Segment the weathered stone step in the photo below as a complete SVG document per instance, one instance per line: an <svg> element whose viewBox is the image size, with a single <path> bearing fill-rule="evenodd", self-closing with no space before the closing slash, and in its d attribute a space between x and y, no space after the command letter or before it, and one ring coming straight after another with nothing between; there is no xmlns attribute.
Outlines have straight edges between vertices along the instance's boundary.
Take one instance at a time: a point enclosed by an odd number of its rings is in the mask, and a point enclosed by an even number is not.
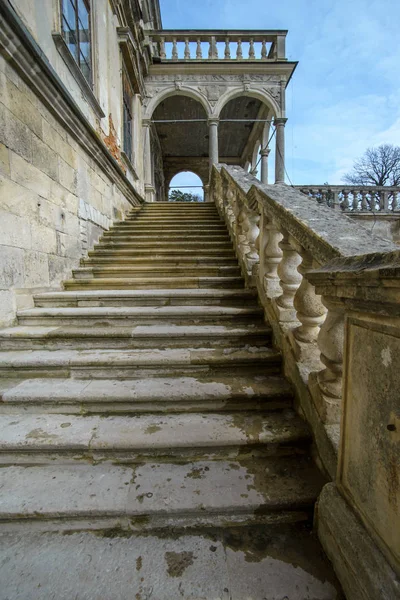
<svg viewBox="0 0 400 600"><path fill-rule="evenodd" d="M273 456L288 456L294 454L303 454L310 442L310 435L306 424L292 410L284 413L238 413L228 414L206 413L111 416L105 416L41 415L3 415L0 424L0 465L14 464L49 464L82 461L90 463L109 460L115 463L133 463L153 461L161 462L175 459L184 461L192 460L194 466L198 460L229 460Z"/></svg>
<svg viewBox="0 0 400 600"><path fill-rule="evenodd" d="M133 222L148 223L154 223L167 225L185 224L189 225L194 224L202 225L206 228L208 224L219 224L224 223L218 215L207 215L203 216L199 215L181 216L175 215L171 216L157 215L148 215L142 214L138 217L135 217ZM129 222L129 220L125 220L125 222Z"/></svg>
<svg viewBox="0 0 400 600"><path fill-rule="evenodd" d="M193 306L211 305L216 306L243 306L255 301L257 297L255 290L244 289L206 289L134 290L62 291L41 293L34 296L34 302L36 307L56 307L67 306L72 307L97 306Z"/></svg>
<svg viewBox="0 0 400 600"><path fill-rule="evenodd" d="M176 325L166 324L132 326L120 325L115 325L113 320L108 326L92 324L88 327L66 325L58 326L20 326L0 330L0 343L2 350L64 349L117 348L126 349L155 348L159 349L174 348L199 348L255 346L270 343L271 329L263 326L249 327L214 325Z"/></svg>
<svg viewBox="0 0 400 600"><path fill-rule="evenodd" d="M0 352L0 376L7 378L67 377L107 379L120 378L141 378L147 376L184 376L211 375L215 373L227 375L234 373L242 376L244 371L250 377L256 374L276 374L280 372L281 360L280 353L270 348L258 347L244 348L205 349L129 350L99 349L91 350L54 350L10 351Z"/></svg>
<svg viewBox="0 0 400 600"><path fill-rule="evenodd" d="M144 240L151 241L162 241L179 244L187 241L192 242L214 242L218 243L223 242L229 242L230 240L228 233L217 233L215 234L206 232L202 233L163 233L157 232L153 234L147 232L139 233L135 233L120 231L114 231L112 232L105 232L100 239L101 242L115 242L133 241L135 240L140 241Z"/></svg>
<svg viewBox="0 0 400 600"><path fill-rule="evenodd" d="M147 463L132 466L90 465L38 466L11 466L0 469L0 527L2 531L21 529L25 532L32 528L39 530L100 529L115 527L141 529L200 526L227 526L256 523L307 519L323 483L317 469L304 457L282 457L277 458L253 459L249 461L200 461L195 464Z"/></svg>
<svg viewBox="0 0 400 600"><path fill-rule="evenodd" d="M187 277L207 277L230 276L240 276L240 269L238 265L218 266L195 265L194 267L174 265L148 265L135 264L133 265L121 266L117 264L110 265L81 267L72 271L73 279L112 278L127 278L132 279L136 277L176 277L180 275Z"/></svg>
<svg viewBox="0 0 400 600"><path fill-rule="evenodd" d="M255 326L255 322L261 323L263 312L256 304L250 307L200 306L124 307L84 307L38 308L26 309L17 313L18 320L20 325L54 325L58 324L91 326L105 327L109 324L117 326L152 325L169 325L190 324L204 326L219 325L223 322L236 326L245 323L249 326L248 319L252 320L251 325Z"/></svg>
<svg viewBox="0 0 400 600"><path fill-rule="evenodd" d="M52 378L19 380L2 380L3 391L0 390L0 414L38 414L120 414L202 412L253 411L273 411L290 408L292 398L292 389L284 377L260 375L251 378L234 375L227 378L216 376L209 378L200 375L195 377L147 377L143 379L119 380L56 379Z"/></svg>
<svg viewBox="0 0 400 600"><path fill-rule="evenodd" d="M139 250L152 247L155 252L160 249L173 250L179 249L180 247L189 249L191 248L196 249L201 246L205 249L216 249L214 250L223 249L232 249L232 244L228 239L226 242L204 241L203 242L186 240L185 243L180 242L178 243L174 243L170 241L160 239L157 241L135 240L129 241L116 241L109 239L106 241L99 242L95 249L108 247L113 248L130 248Z"/></svg>
<svg viewBox="0 0 400 600"><path fill-rule="evenodd" d="M63 285L66 290L78 290L91 289L100 290L104 289L117 290L141 289L146 290L155 290L176 289L217 288L224 289L244 287L243 277L183 277L137 277L133 279L123 278L112 278L74 279L63 282Z"/></svg>
<svg viewBox="0 0 400 600"><path fill-rule="evenodd" d="M196 247L186 248L181 246L170 248L160 248L156 249L146 248L130 249L129 246L127 248L103 247L96 246L95 250L89 250L88 257L104 256L130 256L139 260L149 258L161 258L181 256L191 258L195 260L200 260L206 257L214 257L220 259L227 257L232 258L236 258L232 248L228 248L218 251L218 248L202 248L201 245L197 248Z"/></svg>
<svg viewBox="0 0 400 600"><path fill-rule="evenodd" d="M178 256L166 256L162 257L156 256L141 257L133 256L121 256L110 252L108 255L100 254L96 254L85 259L81 259L80 263L84 266L89 266L99 264L130 265L137 265L143 268L150 266L157 266L198 267L196 266L226 267L237 266L237 260L235 256L230 257L206 256L202 257Z"/></svg>
<svg viewBox="0 0 400 600"><path fill-rule="evenodd" d="M277 600L339 600L344 598L315 536L311 535L308 523L282 523L271 525L214 530L211 539L208 531L164 531L162 537L156 532L121 532L119 537L116 531L72 532L68 535L54 532L20 532L0 534L0 576L4 599L15 600L130 600L175 600L179 598L190 600L237 600L266 598L264 590L277 590L277 594L268 597Z"/></svg>
<svg viewBox="0 0 400 600"><path fill-rule="evenodd" d="M107 232L120 231L124 232L127 231L148 233L165 232L171 232L190 233L195 232L200 233L205 231L203 225L199 225L195 222L189 226L183 227L178 224L166 227L161 224L149 224L145 226L139 220L134 222L122 222L116 226L113 225ZM208 226L206 231L211 233L218 232L227 232L226 224L220 223L222 224L213 224Z"/></svg>

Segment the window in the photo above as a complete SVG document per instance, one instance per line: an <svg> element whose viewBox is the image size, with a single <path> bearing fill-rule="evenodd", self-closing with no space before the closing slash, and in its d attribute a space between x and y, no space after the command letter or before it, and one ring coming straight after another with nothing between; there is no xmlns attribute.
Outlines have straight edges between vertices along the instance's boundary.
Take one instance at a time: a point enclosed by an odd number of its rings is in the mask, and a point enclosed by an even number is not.
<svg viewBox="0 0 400 600"><path fill-rule="evenodd" d="M123 96L123 148L125 153L131 162L133 162L133 117L132 112L133 96L133 92L128 75L124 66L123 67L122 74Z"/></svg>
<svg viewBox="0 0 400 600"><path fill-rule="evenodd" d="M92 85L91 51L90 28L90 9L89 0L62 0L62 29L63 37L70 51L89 85Z"/></svg>

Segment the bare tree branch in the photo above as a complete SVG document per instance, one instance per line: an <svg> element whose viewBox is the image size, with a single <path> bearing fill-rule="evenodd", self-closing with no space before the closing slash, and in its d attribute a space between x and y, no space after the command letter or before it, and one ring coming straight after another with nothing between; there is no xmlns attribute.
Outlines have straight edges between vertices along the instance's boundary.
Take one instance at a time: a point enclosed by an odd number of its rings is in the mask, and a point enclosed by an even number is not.
<svg viewBox="0 0 400 600"><path fill-rule="evenodd" d="M368 148L362 157L355 161L352 171L343 176L343 181L348 184L353 185L372 186L370 185L383 186L400 186L400 147L388 144L384 144L376 148Z"/></svg>

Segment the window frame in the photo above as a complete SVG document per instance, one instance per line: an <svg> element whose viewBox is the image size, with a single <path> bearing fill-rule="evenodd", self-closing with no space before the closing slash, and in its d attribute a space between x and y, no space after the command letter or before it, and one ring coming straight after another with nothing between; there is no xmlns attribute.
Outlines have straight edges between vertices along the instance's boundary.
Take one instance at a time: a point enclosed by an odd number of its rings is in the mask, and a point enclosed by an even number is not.
<svg viewBox="0 0 400 600"><path fill-rule="evenodd" d="M87 31L89 48L89 55L87 61L81 50L81 43L79 33L79 22L83 23L80 19L79 14L78 0L60 0L60 10L61 34L67 47L77 66L91 89L93 89L94 82L93 65L92 38L92 13L90 0L81 0L87 11L87 15L88 27ZM69 3L74 12L75 28L73 31L70 27L64 10L66 3ZM70 49L68 43L67 34L69 31L74 34L76 42L76 51L74 54ZM85 76L85 71L81 66L86 65L89 77Z"/></svg>
<svg viewBox="0 0 400 600"><path fill-rule="evenodd" d="M122 121L123 131L123 151L132 166L134 163L135 156L134 141L134 122L135 122L133 106L135 94L129 75L128 71L123 60L122 61L121 79L122 81L122 109L123 117ZM126 120L125 116L127 112L130 118L131 119ZM126 125L128 122L130 131L128 133Z"/></svg>

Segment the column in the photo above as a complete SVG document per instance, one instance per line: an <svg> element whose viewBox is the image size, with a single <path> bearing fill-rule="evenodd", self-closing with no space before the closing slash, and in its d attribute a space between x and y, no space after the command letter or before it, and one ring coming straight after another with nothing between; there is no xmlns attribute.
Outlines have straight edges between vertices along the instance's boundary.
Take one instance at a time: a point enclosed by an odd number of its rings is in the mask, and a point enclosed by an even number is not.
<svg viewBox="0 0 400 600"><path fill-rule="evenodd" d="M260 179L261 183L269 184L268 183L268 158L271 150L268 148L261 148L260 150L261 162L261 175Z"/></svg>
<svg viewBox="0 0 400 600"><path fill-rule="evenodd" d="M151 119L142 119L143 135L143 162L144 174L145 194L145 198L147 202L155 202L155 189L153 183L152 163L151 154Z"/></svg>
<svg viewBox="0 0 400 600"><path fill-rule="evenodd" d="M209 130L209 153L210 171L213 164L218 164L219 160L218 149L218 130L219 118L213 118L208 120Z"/></svg>
<svg viewBox="0 0 400 600"><path fill-rule="evenodd" d="M209 189L209 184L205 184L204 186L203 184L204 202L208 202L212 201L212 198L210 198Z"/></svg>
<svg viewBox="0 0 400 600"><path fill-rule="evenodd" d="M275 183L285 183L285 137L284 133L285 129L285 125L287 121L287 118L274 118L274 125L276 129L276 142L275 165Z"/></svg>

